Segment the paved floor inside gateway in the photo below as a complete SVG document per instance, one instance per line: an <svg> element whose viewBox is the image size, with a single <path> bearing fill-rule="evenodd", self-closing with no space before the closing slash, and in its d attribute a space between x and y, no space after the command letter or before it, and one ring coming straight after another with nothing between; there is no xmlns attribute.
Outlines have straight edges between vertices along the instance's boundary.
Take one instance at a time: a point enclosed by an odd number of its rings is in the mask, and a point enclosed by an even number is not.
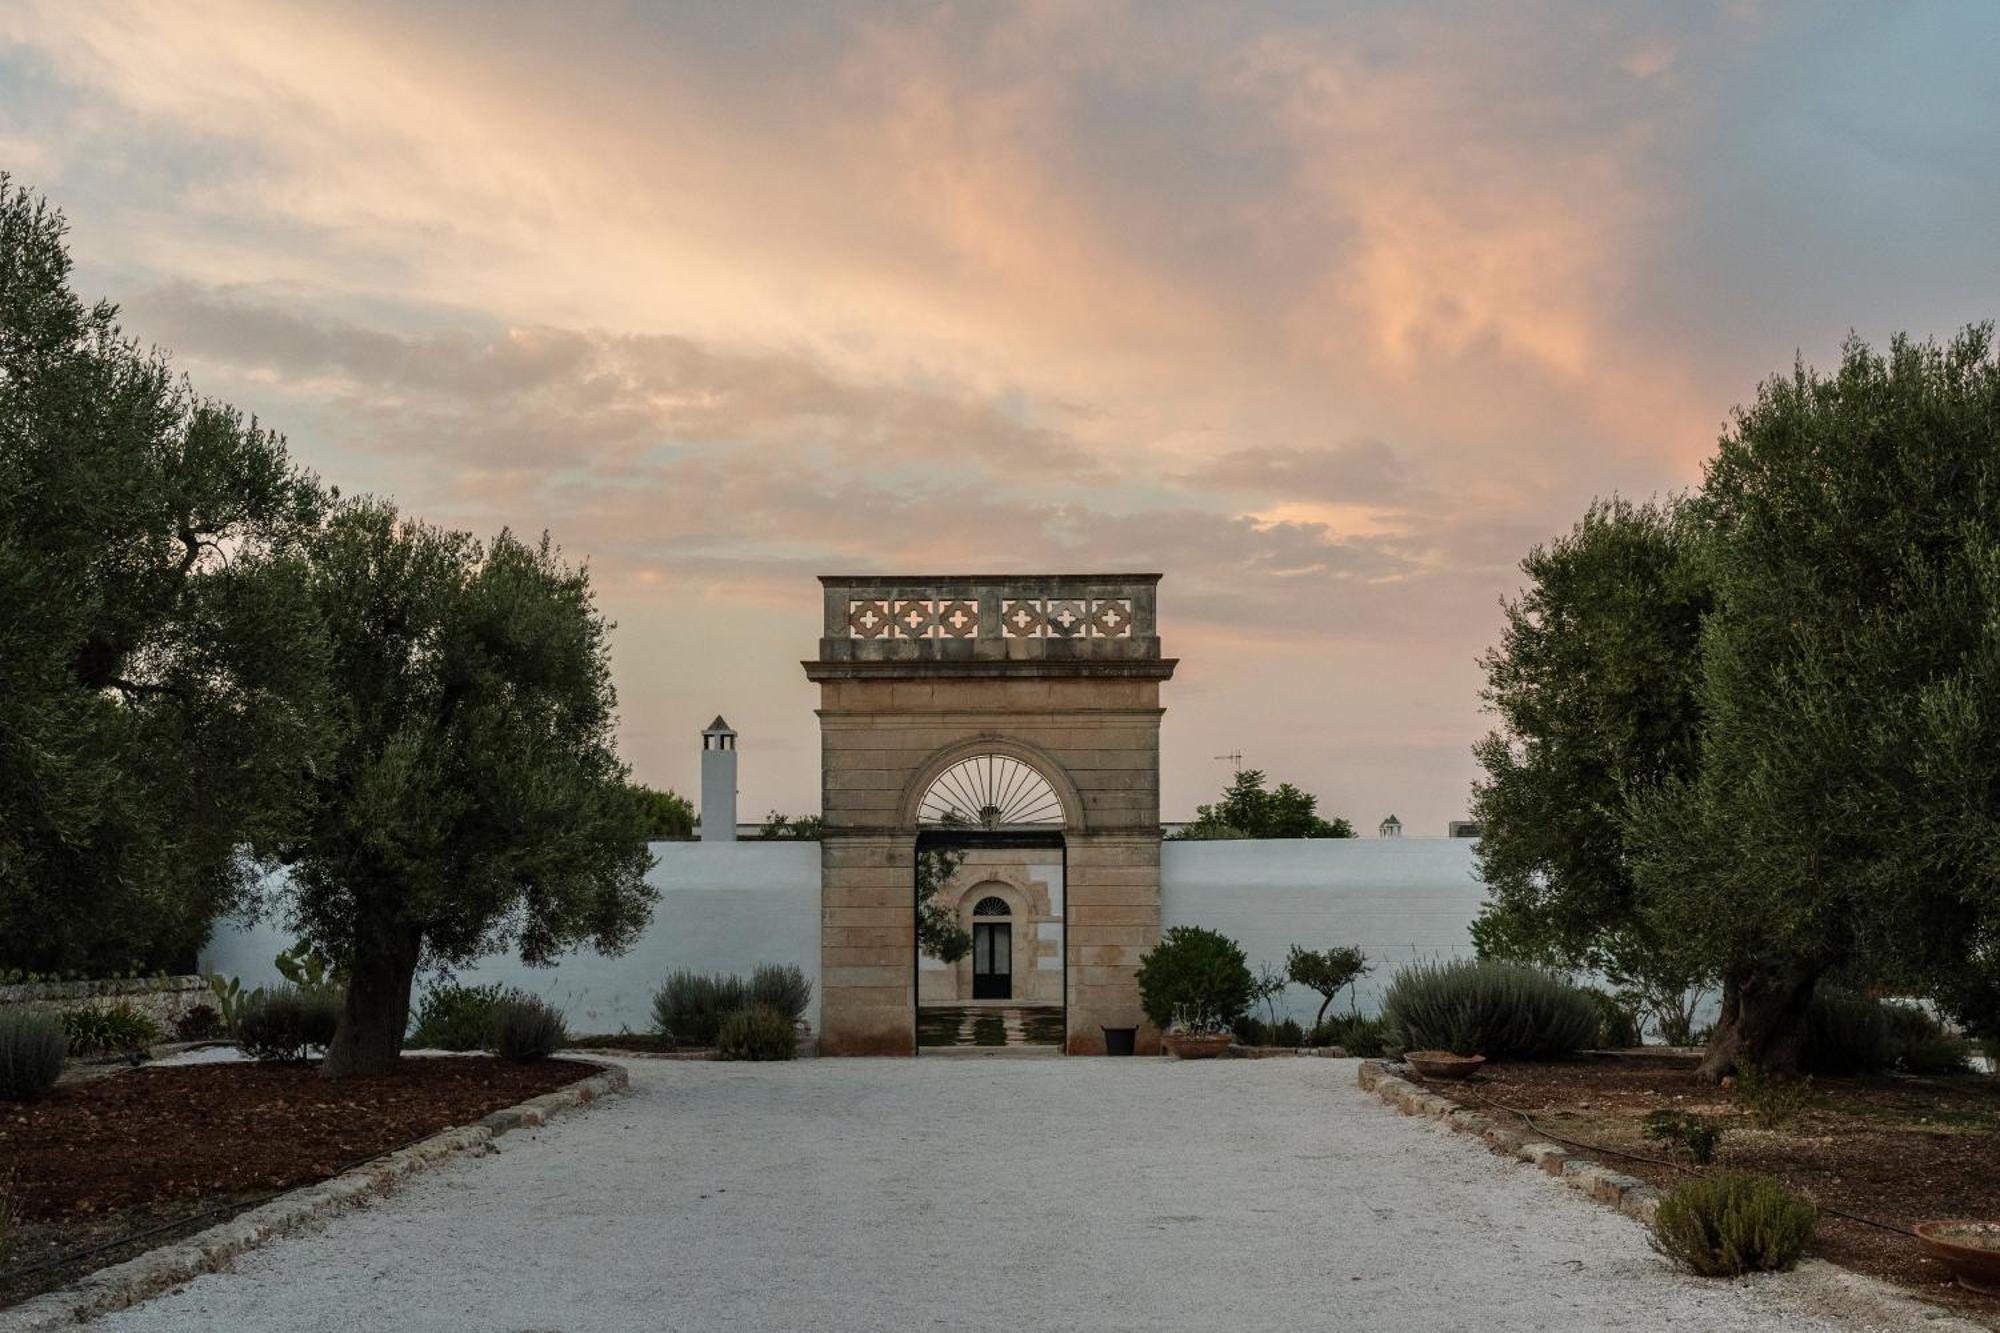
<svg viewBox="0 0 2000 1333"><path fill-rule="evenodd" d="M1164 1060L827 1060L775 1065L632 1062L634 1092L416 1178L386 1200L241 1258L233 1268L101 1322L105 1330L850 1330L1038 1330L1549 1329L1738 1330L1836 1328L1797 1312L1798 1278L1715 1285L1669 1273L1636 1225L1432 1125L1399 1117L1355 1089L1353 1062L1315 1059L1178 1063Z"/></svg>

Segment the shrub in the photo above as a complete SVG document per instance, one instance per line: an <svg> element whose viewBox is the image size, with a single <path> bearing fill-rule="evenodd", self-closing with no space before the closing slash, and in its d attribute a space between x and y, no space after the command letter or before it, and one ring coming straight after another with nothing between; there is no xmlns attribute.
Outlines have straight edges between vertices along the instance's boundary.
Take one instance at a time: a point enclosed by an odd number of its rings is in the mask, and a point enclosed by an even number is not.
<svg viewBox="0 0 2000 1333"><path fill-rule="evenodd" d="M1843 989L1820 986L1809 1003L1801 1031L1800 1064L1807 1072L1833 1076L1879 1073L1889 1069L1895 1056L1889 1017L1879 1002Z"/></svg>
<svg viewBox="0 0 2000 1333"><path fill-rule="evenodd" d="M1270 1044L1271 1030L1263 1021L1246 1014L1238 1017L1231 1026L1232 1033L1236 1042L1242 1046L1256 1047Z"/></svg>
<svg viewBox="0 0 2000 1333"><path fill-rule="evenodd" d="M4 1267L11 1258L14 1247L18 1212L13 1179L9 1176L0 1177L0 1267Z"/></svg>
<svg viewBox="0 0 2000 1333"><path fill-rule="evenodd" d="M748 985L747 1000L750 1005L767 1005L785 1014L794 1024L803 1019L812 996L812 984L797 965L764 964L755 969Z"/></svg>
<svg viewBox="0 0 2000 1333"><path fill-rule="evenodd" d="M1288 1018L1279 1023L1271 1034L1271 1044L1282 1047L1298 1047L1305 1044L1305 1034L1300 1024L1295 1020Z"/></svg>
<svg viewBox="0 0 2000 1333"><path fill-rule="evenodd" d="M740 977L706 975L678 970L669 976L654 997L653 1008L656 1029L682 1045L711 1046L716 1042L723 1018L748 1004L748 987Z"/></svg>
<svg viewBox="0 0 2000 1333"><path fill-rule="evenodd" d="M210 1040L223 1034L224 1024L220 1012L213 1006L206 1004L197 1004L184 1013L175 1023L175 1039L182 1042L193 1042Z"/></svg>
<svg viewBox="0 0 2000 1333"><path fill-rule="evenodd" d="M1610 993L1594 988L1582 988L1584 994L1591 1000L1597 1011L1598 1023L1595 1044L1602 1049L1618 1050L1639 1046L1643 1041L1637 1012Z"/></svg>
<svg viewBox="0 0 2000 1333"><path fill-rule="evenodd" d="M1482 1054L1491 1059L1564 1057L1588 1046L1598 1037L1598 1008L1581 989L1531 967L1490 961L1459 960L1446 963L1417 963L1398 972L1384 996L1383 1015L1390 1045L1404 1049L1437 1049L1463 1055Z"/></svg>
<svg viewBox="0 0 2000 1333"><path fill-rule="evenodd" d="M495 1053L505 1060L524 1062L545 1059L563 1046L568 1036L565 1021L561 1012L539 997L515 991L493 1006L491 1018L492 1046Z"/></svg>
<svg viewBox="0 0 2000 1333"><path fill-rule="evenodd" d="M761 1061L789 1060L795 1057L797 1038L793 1022L783 1011L768 1005L751 1005L730 1012L721 1022L715 1043L717 1059Z"/></svg>
<svg viewBox="0 0 2000 1333"><path fill-rule="evenodd" d="M1697 1165L1707 1165L1712 1161L1716 1147L1725 1130L1722 1124L1714 1119L1685 1111L1662 1109L1651 1113L1643 1120L1643 1132L1647 1138L1679 1147L1687 1151Z"/></svg>
<svg viewBox="0 0 2000 1333"><path fill-rule="evenodd" d="M1912 1004L1887 1003L1881 1006L1889 1025L1895 1067L1907 1073L1922 1075L1947 1075L1967 1073L1972 1070L1972 1047L1966 1039L1948 1029L1927 1011Z"/></svg>
<svg viewBox="0 0 2000 1333"><path fill-rule="evenodd" d="M1814 1205L1769 1176L1724 1172L1680 1185L1661 1199L1654 1223L1655 1244L1659 1250L1688 1271L1705 1276L1736 1276L1751 1272L1791 1270L1817 1227Z"/></svg>
<svg viewBox="0 0 2000 1333"><path fill-rule="evenodd" d="M1371 1058L1383 1055L1387 1051L1386 1026L1379 1018L1370 1018L1356 1013L1332 1018L1316 1026L1307 1038L1307 1046L1340 1046L1351 1056Z"/></svg>
<svg viewBox="0 0 2000 1333"><path fill-rule="evenodd" d="M250 992L241 1003L237 1017L236 1046L246 1054L259 1061L287 1061L304 1059L312 1049L324 1049L332 1040L338 1024L342 1003L341 993L331 989L311 990L285 985Z"/></svg>
<svg viewBox="0 0 2000 1333"><path fill-rule="evenodd" d="M162 1035L158 1024L148 1015L125 1001L105 1007L90 1007L64 1011L61 1020L69 1053L75 1055L141 1051L159 1041Z"/></svg>
<svg viewBox="0 0 2000 1333"><path fill-rule="evenodd" d="M1242 949L1226 936L1200 927L1180 926L1169 929L1159 943L1142 957L1136 975L1145 1014L1163 1030L1177 1022L1200 1030L1228 1029L1249 1007L1254 982Z"/></svg>
<svg viewBox="0 0 2000 1333"><path fill-rule="evenodd" d="M1813 1095L1810 1077L1791 1079L1746 1067L1738 1075L1738 1093L1753 1119L1763 1128L1774 1129L1783 1127L1798 1119L1811 1103Z"/></svg>
<svg viewBox="0 0 2000 1333"><path fill-rule="evenodd" d="M502 985L470 986L453 983L430 987L420 1001L414 1029L408 1043L417 1048L462 1052L488 1049L492 1043L496 1009L509 995Z"/></svg>
<svg viewBox="0 0 2000 1333"><path fill-rule="evenodd" d="M63 1024L53 1013L17 1005L0 1008L0 1101L21 1102L37 1100L54 1088L65 1063L67 1045Z"/></svg>

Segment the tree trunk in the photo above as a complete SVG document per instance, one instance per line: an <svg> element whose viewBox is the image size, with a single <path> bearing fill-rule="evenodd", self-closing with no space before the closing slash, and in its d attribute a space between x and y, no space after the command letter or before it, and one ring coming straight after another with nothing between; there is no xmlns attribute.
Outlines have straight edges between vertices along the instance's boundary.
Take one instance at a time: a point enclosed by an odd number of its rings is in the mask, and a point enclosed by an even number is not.
<svg viewBox="0 0 2000 1333"><path fill-rule="evenodd" d="M1795 964L1766 965L1741 969L1725 977L1722 1008L1697 1073L1713 1082L1747 1068L1787 1076L1798 1072L1804 1018L1818 979L1818 970Z"/></svg>
<svg viewBox="0 0 2000 1333"><path fill-rule="evenodd" d="M336 1078L389 1073L396 1067L408 1020L411 988L420 953L421 933L414 927L397 927L361 934L350 968L349 982L338 1026L320 1070L323 1077Z"/></svg>

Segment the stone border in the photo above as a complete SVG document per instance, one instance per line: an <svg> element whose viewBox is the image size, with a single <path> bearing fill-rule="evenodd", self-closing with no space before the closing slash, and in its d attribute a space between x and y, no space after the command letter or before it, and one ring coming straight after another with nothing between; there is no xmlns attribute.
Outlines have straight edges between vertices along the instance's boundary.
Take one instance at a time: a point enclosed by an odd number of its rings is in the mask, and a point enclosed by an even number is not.
<svg viewBox="0 0 2000 1333"><path fill-rule="evenodd" d="M69 1327L134 1305L205 1273L218 1271L243 1252L316 1223L337 1209L388 1191L404 1178L434 1166L465 1150L480 1148L513 1129L540 1126L559 1113L629 1088L629 1075L621 1065L579 1060L594 1065L598 1072L556 1090L494 1112L471 1124L448 1128L316 1184L300 1187L186 1238L90 1274L71 1285L0 1311L0 1333L40 1333Z"/></svg>
<svg viewBox="0 0 2000 1333"><path fill-rule="evenodd" d="M1536 1166L1565 1185L1650 1227L1659 1203L1658 1190L1638 1178L1609 1169L1558 1144L1542 1140L1391 1073L1383 1060L1362 1060L1357 1071L1358 1085L1403 1114L1435 1119L1451 1130L1478 1138L1493 1152ZM1963 1319L1890 1283L1819 1259L1804 1259L1791 1274L1766 1276L1786 1281L1795 1296L1815 1312L1839 1321L1866 1319L1868 1328L1923 1329L1928 1333L1989 1333L1987 1326Z"/></svg>

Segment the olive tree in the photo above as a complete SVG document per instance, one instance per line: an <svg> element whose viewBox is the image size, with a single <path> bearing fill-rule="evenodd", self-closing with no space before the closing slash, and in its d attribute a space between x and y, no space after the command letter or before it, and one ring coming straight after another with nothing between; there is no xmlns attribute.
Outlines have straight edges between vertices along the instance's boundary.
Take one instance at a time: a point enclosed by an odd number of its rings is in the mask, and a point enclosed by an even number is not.
<svg viewBox="0 0 2000 1333"><path fill-rule="evenodd" d="M546 538L531 546L504 531L488 543L400 518L386 503L350 503L330 520L313 560L313 588L328 639L338 745L316 773L310 822L291 852L291 912L308 940L337 962L349 979L342 1016L322 1069L333 1077L385 1071L400 1055L414 975L422 964L456 966L511 945L529 964L545 964L584 940L609 953L627 947L648 918L647 815L612 747L614 697L607 660L607 623L595 610L585 573L565 567Z"/></svg>

